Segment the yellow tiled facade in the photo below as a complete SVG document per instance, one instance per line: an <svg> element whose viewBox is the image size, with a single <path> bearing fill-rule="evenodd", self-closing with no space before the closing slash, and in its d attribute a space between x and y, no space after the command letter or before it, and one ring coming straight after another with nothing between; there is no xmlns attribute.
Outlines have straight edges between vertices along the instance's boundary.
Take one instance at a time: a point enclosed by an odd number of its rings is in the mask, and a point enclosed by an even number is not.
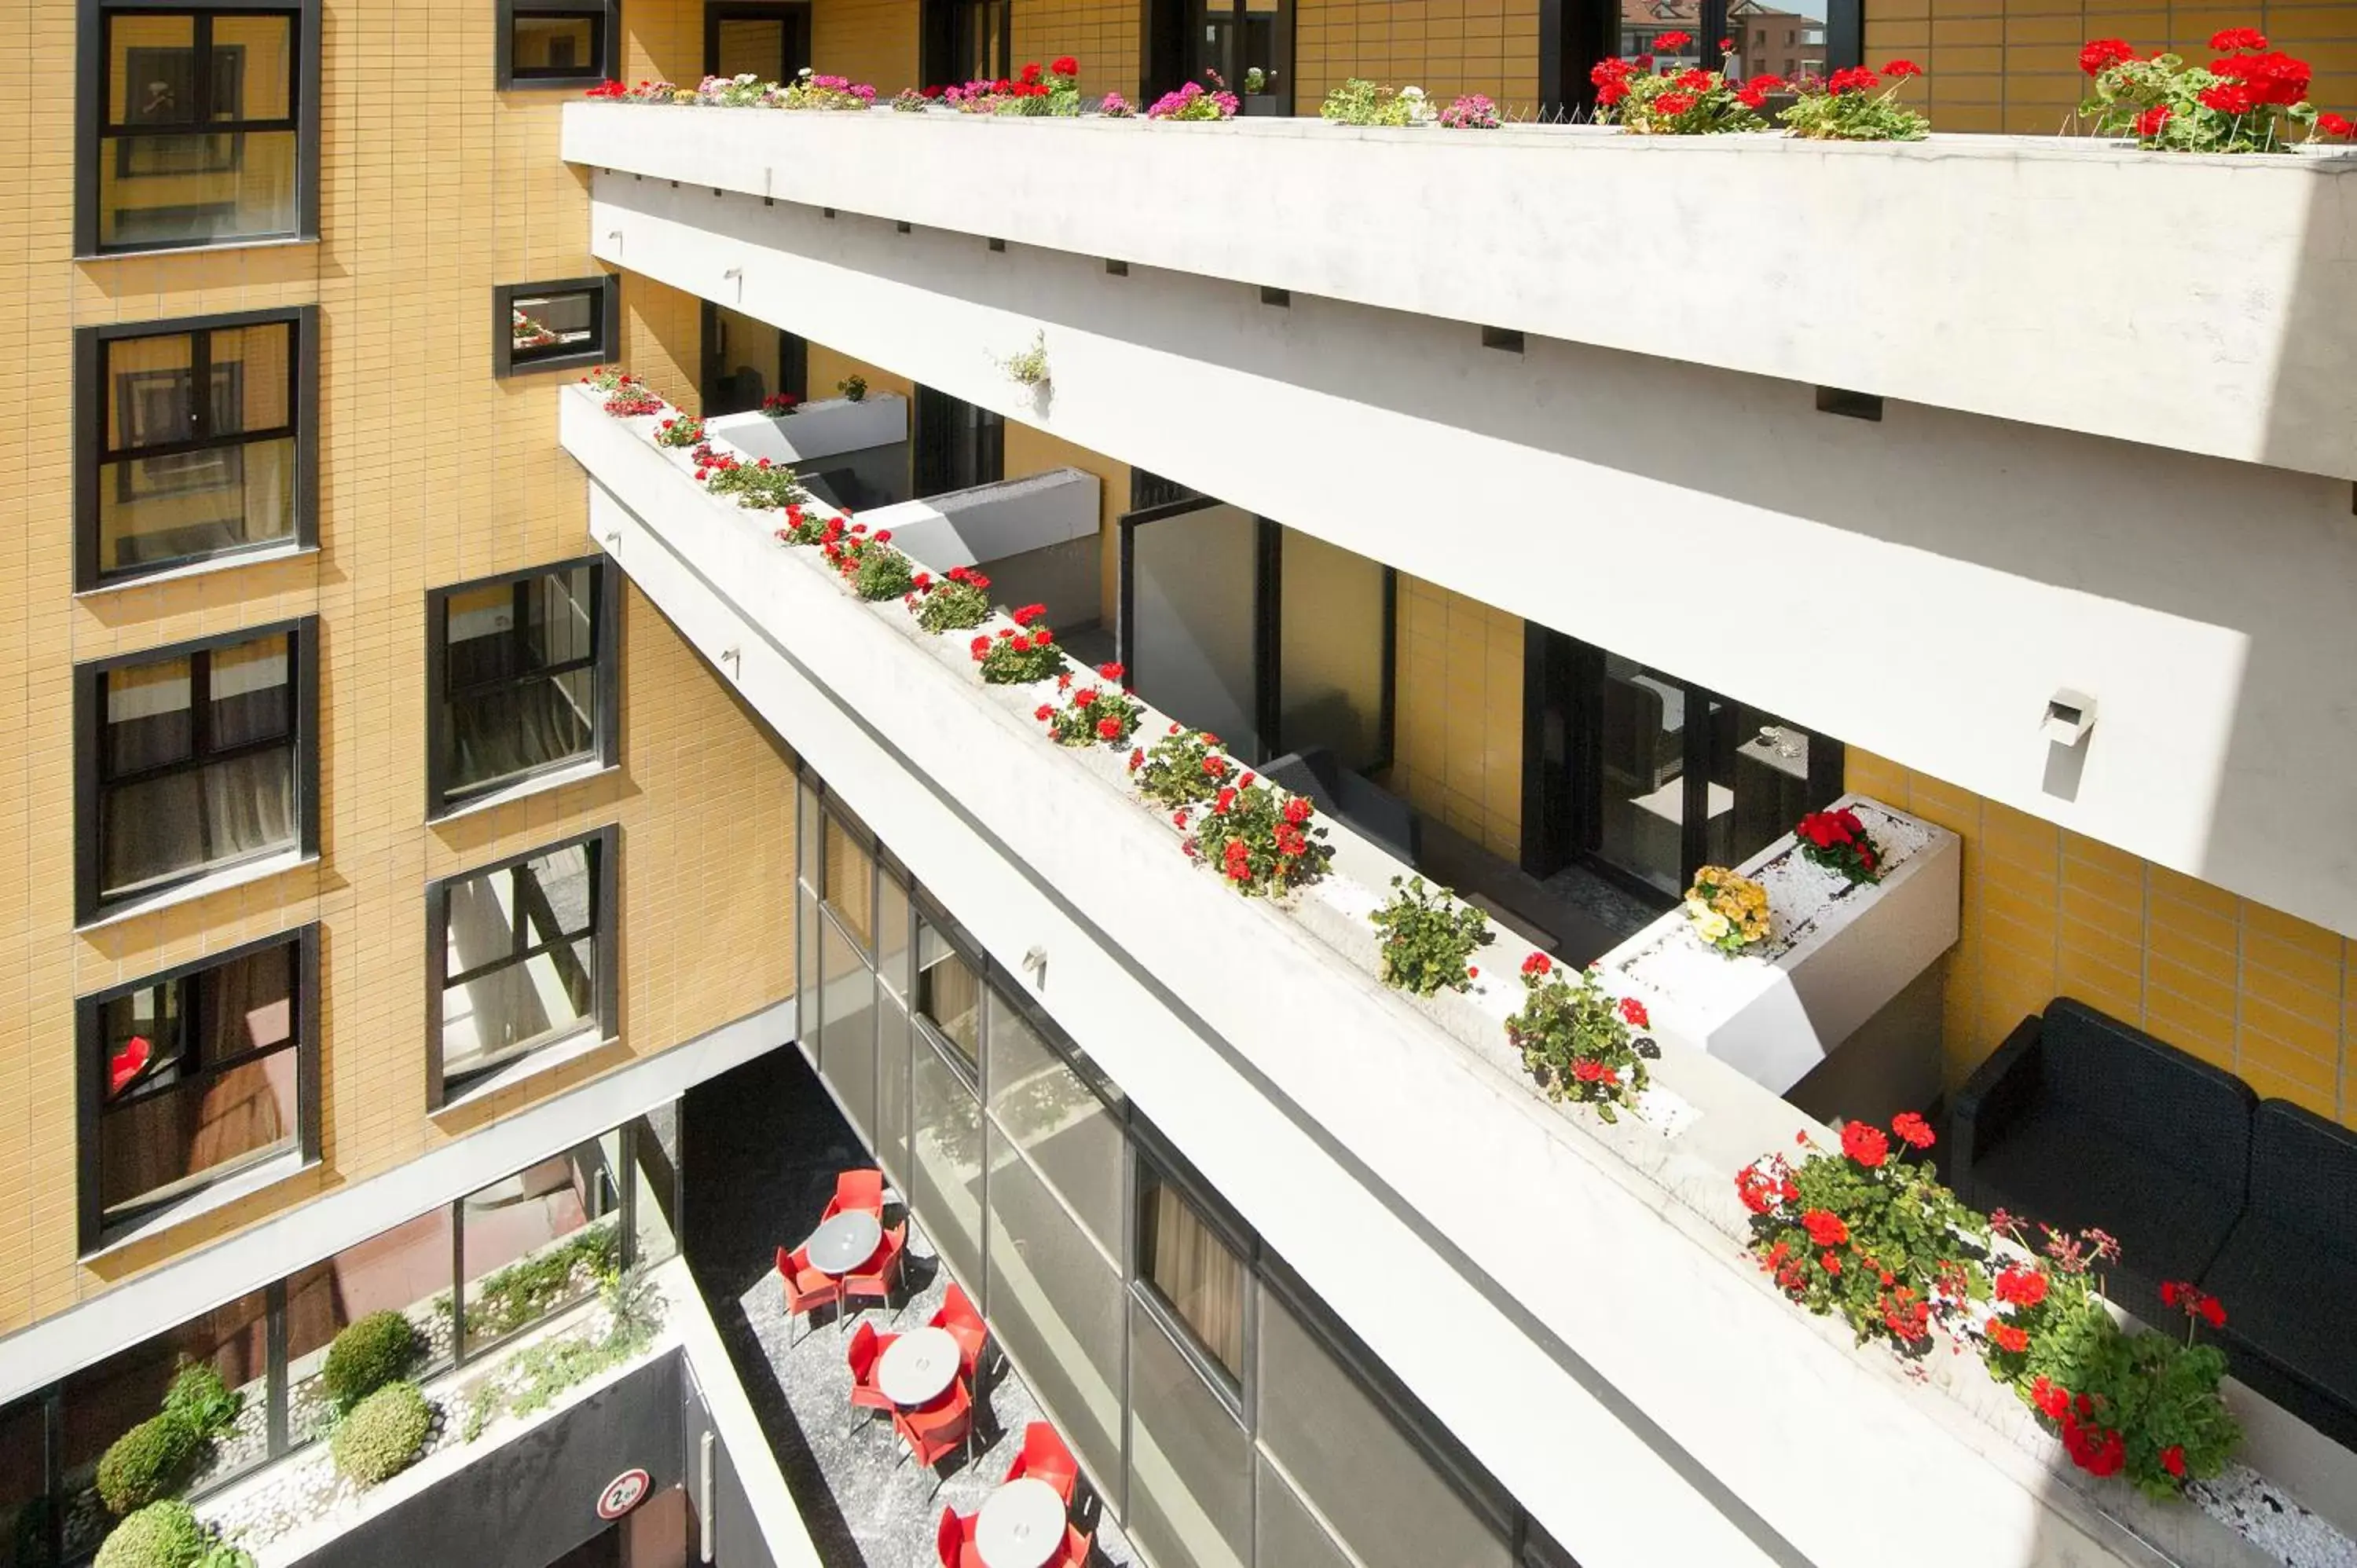
<svg viewBox="0 0 2357 1568"><path fill-rule="evenodd" d="M1947 973L1945 1035L1951 1088L1999 1045L2016 1024L2056 995L2072 995L2244 1078L2260 1096L2280 1097L2357 1126L2357 942L1867 753L1849 749L1847 786L1955 832L1964 840L1963 937Z"/></svg>
<svg viewBox="0 0 2357 1568"><path fill-rule="evenodd" d="M1518 859L1522 800L1523 658L1524 623L1517 617L1402 574L1397 585L1397 666L1395 739L1388 788L1499 855Z"/></svg>
<svg viewBox="0 0 2357 1568"><path fill-rule="evenodd" d="M1297 0L1295 12L1295 112L1314 116L1328 91L1356 76L1395 86L1415 85L1443 104L1459 93L1487 93L1503 108L1530 113L1538 102L1539 0Z"/></svg>
<svg viewBox="0 0 2357 1568"><path fill-rule="evenodd" d="M1013 64L1033 61L1044 64L1060 56L1072 56L1081 66L1080 90L1085 101L1116 90L1127 96L1136 91L1140 74L1140 29L1143 9L1135 0L1018 0L1013 8L1010 31Z"/></svg>
<svg viewBox="0 0 2357 1568"><path fill-rule="evenodd" d="M535 1100L753 1011L791 991L789 768L732 695L634 590L624 592L621 768L597 778L432 826L425 822L426 590L589 553L584 478L556 443L556 391L569 372L493 378L490 295L495 284L589 274L584 178L557 156L560 91L498 92L493 81L495 9L325 0L319 243L75 262L72 237L75 28L72 0L34 0L0 69L0 334L14 371L0 416L14 545L0 595L0 721L15 739L0 879L0 1333L323 1190L374 1174ZM74 930L72 668L78 662L305 615L319 618L322 855L317 864L79 935ZM322 926L323 1163L314 1171L84 1267L76 1262L75 996L312 920ZM320 308L318 553L74 597L71 328L304 304ZM491 1099L426 1115L425 952L428 882L610 822L621 827L619 1042ZM695 302L634 277L625 282L622 355L668 396L688 396L698 350ZM627 70L694 80L701 46L701 7L640 0L625 10Z"/></svg>
<svg viewBox="0 0 2357 1568"><path fill-rule="evenodd" d="M2076 61L2081 44L2098 38L2119 37L2146 51L2166 48L2195 61L2210 59L2208 38L2226 27L2256 26L2279 48L2310 62L2317 71L2311 96L2320 107L2348 110L2357 103L2357 8L2341 0L2292 5L2280 0L2240 0L2192 7L2143 0L1865 0L1865 46L1869 64L1904 57L1924 67L1925 80L1908 88L1907 100L1928 110L1934 131L2053 134L2065 128L2087 85Z"/></svg>

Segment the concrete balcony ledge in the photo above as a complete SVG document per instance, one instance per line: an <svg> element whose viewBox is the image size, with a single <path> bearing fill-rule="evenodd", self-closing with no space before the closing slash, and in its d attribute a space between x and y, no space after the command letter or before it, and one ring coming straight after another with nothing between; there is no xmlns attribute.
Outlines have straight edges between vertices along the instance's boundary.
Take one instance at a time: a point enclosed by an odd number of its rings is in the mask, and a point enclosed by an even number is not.
<svg viewBox="0 0 2357 1568"><path fill-rule="evenodd" d="M1412 1002L1377 983L1364 915L1397 863L1333 823L1337 874L1286 908L1237 897L1179 853L1174 831L1128 789L1123 753L1054 747L1032 717L1040 689L985 687L974 676L964 634L928 637L898 603L861 604L807 551L780 547L769 520L696 487L683 456L652 446L650 420L609 419L591 393L562 392L562 440L592 477L593 527L631 577L1014 972L1036 950L1038 999L1463 1441L1582 1559L1601 1568L1622 1563L1880 1562L1890 1532L1941 1520L1921 1559L1941 1564L2244 1563L2249 1543L2195 1508L2155 1505L2115 1485L2085 1488L2023 1407L1971 1358L1938 1358L1921 1382L1774 1294L1742 1252L1733 1171L1816 1123L1721 1062L1664 1038L1660 1101L1613 1127L1540 1098L1499 1033L1525 947L1502 930L1480 959L1486 981L1472 995ZM1588 1484L1626 1503L1601 1516L1562 1487L1557 1459L1578 1451ZM1829 1465L1845 1475L1843 1509L1815 1501ZM1665 1434L1685 1457L1671 1461L1640 1429Z"/></svg>
<svg viewBox="0 0 2357 1568"><path fill-rule="evenodd" d="M1682 360L2319 474L2357 476L2357 156L2174 156L2089 139L1936 134L1919 144L1845 145L1765 134L1693 138L1633 137L1591 127L1520 127L1485 134L1340 127L1312 120L1254 119L1203 125L893 113L816 113L577 102L565 107L564 156L586 166Z"/></svg>

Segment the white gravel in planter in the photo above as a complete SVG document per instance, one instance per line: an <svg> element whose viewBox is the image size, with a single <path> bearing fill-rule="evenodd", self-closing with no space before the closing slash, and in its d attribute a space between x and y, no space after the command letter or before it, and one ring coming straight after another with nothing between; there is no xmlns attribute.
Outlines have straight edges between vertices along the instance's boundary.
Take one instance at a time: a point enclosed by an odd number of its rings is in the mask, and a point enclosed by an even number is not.
<svg viewBox="0 0 2357 1568"><path fill-rule="evenodd" d="M2190 1485L2187 1498L2211 1517L2233 1529L2287 1568L2357 1568L2357 1543L2320 1517L2285 1496L2248 1466L2230 1463L2216 1479Z"/></svg>

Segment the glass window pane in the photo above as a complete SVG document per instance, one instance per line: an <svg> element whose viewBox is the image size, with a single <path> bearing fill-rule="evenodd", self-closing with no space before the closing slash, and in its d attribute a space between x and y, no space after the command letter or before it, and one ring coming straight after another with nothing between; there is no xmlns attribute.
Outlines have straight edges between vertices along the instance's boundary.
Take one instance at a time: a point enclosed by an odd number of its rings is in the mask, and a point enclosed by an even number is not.
<svg viewBox="0 0 2357 1568"><path fill-rule="evenodd" d="M196 81L196 31L194 16L180 14L117 12L107 16L109 59L107 124L111 126L193 124L199 113Z"/></svg>
<svg viewBox="0 0 2357 1568"><path fill-rule="evenodd" d="M33 1398L0 1412L0 1568L48 1568L49 1556L46 1543L49 1515L47 1484L46 1416L40 1399Z"/></svg>
<svg viewBox="0 0 2357 1568"><path fill-rule="evenodd" d="M512 295L511 362L519 365L540 360L597 350L602 324L603 289Z"/></svg>
<svg viewBox="0 0 2357 1568"><path fill-rule="evenodd" d="M1345 1554L1283 1477L1272 1466L1265 1454L1256 1455L1255 1498L1255 1562L1269 1568L1361 1568Z"/></svg>
<svg viewBox="0 0 2357 1568"><path fill-rule="evenodd" d="M1716 796L1722 787L1732 798L1732 810L1713 818L1708 848L1709 864L1736 866L1792 830L1803 815L1827 806L1842 793L1837 745L1765 711L1738 703L1727 703L1727 722L1713 727L1710 773Z"/></svg>
<svg viewBox="0 0 2357 1568"><path fill-rule="evenodd" d="M877 1004L873 974L834 921L823 921L823 940L826 978L819 1058L822 1075L835 1093L855 1130L872 1145L875 1117L875 1037Z"/></svg>
<svg viewBox="0 0 2357 1568"><path fill-rule="evenodd" d="M292 421L293 322L276 321L246 327L212 328L207 335L212 389L210 423L213 435L261 432L287 426Z"/></svg>
<svg viewBox="0 0 2357 1568"><path fill-rule="evenodd" d="M1066 1439L1097 1476L1111 1478L1119 1473L1124 1306L1127 1299L1115 1262L1092 1245L1088 1236L993 1127L989 1133L991 1154L988 1310L993 1329L1022 1369L1022 1376Z"/></svg>
<svg viewBox="0 0 2357 1568"><path fill-rule="evenodd" d="M156 1415L182 1362L210 1364L240 1407L197 1460L184 1490L199 1492L258 1464L267 1456L266 1305L259 1291L203 1314L68 1378L61 1393L64 1425L61 1458L66 1502L64 1524L68 1562L81 1562L94 1550L113 1521L93 1490L96 1466L106 1448L130 1428Z"/></svg>
<svg viewBox="0 0 2357 1568"><path fill-rule="evenodd" d="M1073 1069L1051 1050L1021 1015L994 990L990 993L989 1065L987 1079L992 1115L1092 1231L1101 1247L1119 1257L1123 1232L1125 1136L1118 1120Z"/></svg>
<svg viewBox="0 0 2357 1568"><path fill-rule="evenodd" d="M815 1065L823 1017L819 942L823 920L814 894L805 883L796 882L795 930L796 960L797 1040L805 1056Z"/></svg>
<svg viewBox="0 0 2357 1568"><path fill-rule="evenodd" d="M176 246L292 236L296 231L297 140L295 130L162 134L147 131L114 134L102 144L98 174L99 242L102 248Z"/></svg>
<svg viewBox="0 0 2357 1568"><path fill-rule="evenodd" d="M916 1011L927 1017L976 1073L980 1068L980 1026L983 987L980 976L930 923L920 923L919 936L917 998Z"/></svg>
<svg viewBox="0 0 2357 1568"><path fill-rule="evenodd" d="M1287 753L1321 749L1330 752L1341 768L1356 771L1375 768L1381 758L1388 591L1382 564L1287 528L1281 532L1280 743Z"/></svg>
<svg viewBox="0 0 2357 1568"><path fill-rule="evenodd" d="M807 780L798 779L796 787L797 805L796 833L798 873L802 880L814 889L819 885L823 839L822 809L818 795Z"/></svg>
<svg viewBox="0 0 2357 1568"><path fill-rule="evenodd" d="M1242 1261L1209 1226L1176 1187L1140 1166L1140 1226L1137 1255L1139 1278L1151 1283L1211 1354L1234 1377L1241 1378L1243 1362L1244 1269Z"/></svg>
<svg viewBox="0 0 2357 1568"><path fill-rule="evenodd" d="M1159 1568L1246 1568L1251 1552L1252 1455L1245 1434L1234 1416L1142 1303L1131 1303L1130 1435L1126 1532Z"/></svg>
<svg viewBox="0 0 2357 1568"><path fill-rule="evenodd" d="M443 1071L446 1088L456 1087L457 1080L597 1023L597 843L593 841L564 845L520 865L466 877L446 884L446 984L443 998Z"/></svg>
<svg viewBox="0 0 2357 1568"><path fill-rule="evenodd" d="M983 1144L981 1106L962 1078L933 1048L920 1041L911 1049L914 1126L911 1155L913 1203L923 1228L952 1269L973 1291L982 1291Z"/></svg>
<svg viewBox="0 0 2357 1568"><path fill-rule="evenodd" d="M1263 755L1254 725L1255 674L1253 619L1257 567L1258 521L1239 508L1217 503L1136 527L1128 535L1135 556L1135 659L1131 677L1140 696L1184 725L1211 730L1239 757L1256 763Z"/></svg>
<svg viewBox="0 0 2357 1568"><path fill-rule="evenodd" d="M291 729L292 711L289 638L281 636L216 650L209 656L210 680L209 748L219 751L286 736Z"/></svg>
<svg viewBox="0 0 2357 1568"><path fill-rule="evenodd" d="M593 1293L601 1275L619 1266L619 1188L614 1153L604 1140L593 1140L470 1194L460 1204L465 1349L468 1353L530 1326L559 1307Z"/></svg>
<svg viewBox="0 0 2357 1568"><path fill-rule="evenodd" d="M1684 892L1683 839L1686 728L1689 720L1706 723L1707 715L1689 713L1691 689L1674 678L1608 652L1599 691L1601 793L1598 853L1602 858L1674 896ZM1712 785L1707 804L1714 819L1725 809L1727 790Z"/></svg>
<svg viewBox="0 0 2357 1568"><path fill-rule="evenodd" d="M101 893L109 897L126 896L179 876L213 870L295 846L297 836L292 747L276 748L106 789L101 813Z"/></svg>
<svg viewBox="0 0 2357 1568"><path fill-rule="evenodd" d="M599 70L600 50L597 45L602 21L594 14L517 14L512 19L511 62L512 74L520 79L534 76L565 77L593 74Z"/></svg>
<svg viewBox="0 0 2357 1568"><path fill-rule="evenodd" d="M442 598L445 733L440 768L447 795L471 793L585 758L596 750L599 705L597 668L597 567L586 565L523 580L478 585L452 592Z"/></svg>
<svg viewBox="0 0 2357 1568"><path fill-rule="evenodd" d="M298 1444L324 1436L331 1409L319 1379L328 1348L339 1329L379 1310L399 1311L408 1316L417 1332L421 1354L412 1376L420 1376L450 1363L454 1336L451 1294L454 1260L450 1207L447 1203L294 1273L286 1281L289 1437Z"/></svg>
<svg viewBox="0 0 2357 1568"><path fill-rule="evenodd" d="M910 1054L915 1034L900 1004L888 996L879 999L877 1009L879 1023L877 1090L877 1130L873 1144L881 1165L895 1185L906 1191L909 1179L909 1131L911 1108ZM930 1052L930 1046L917 1045L919 1050Z"/></svg>
<svg viewBox="0 0 2357 1568"><path fill-rule="evenodd" d="M827 905L852 932L863 951L872 951L874 940L873 864L868 853L833 813L826 815L823 831L824 875L823 892Z"/></svg>
<svg viewBox="0 0 2357 1568"><path fill-rule="evenodd" d="M115 669L105 675L105 778L120 778L193 757L192 661L184 657Z"/></svg>
<svg viewBox="0 0 2357 1568"><path fill-rule="evenodd" d="M109 339L104 343L107 427L103 435L107 451L121 451L187 441L196 435L196 412L191 394L195 336L186 332Z"/></svg>
<svg viewBox="0 0 2357 1568"><path fill-rule="evenodd" d="M910 993L912 948L909 900L897 873L888 865L880 868L877 935L879 975L894 995L906 999Z"/></svg>
<svg viewBox="0 0 2357 1568"><path fill-rule="evenodd" d="M149 458L133 457L102 464L99 483L99 570L103 574L161 568L177 563L291 540L295 532L296 439L289 435Z"/></svg>
<svg viewBox="0 0 2357 1568"><path fill-rule="evenodd" d="M294 17L281 14L216 14L211 19L211 119L216 122L285 120L293 116L293 79L296 66Z"/></svg>
<svg viewBox="0 0 2357 1568"><path fill-rule="evenodd" d="M1510 1550L1435 1465L1398 1430L1389 1412L1307 1330L1274 1294L1261 1287L1258 1330L1258 1438L1365 1568L1420 1568L1439 1561L1468 1568L1509 1568Z"/></svg>
<svg viewBox="0 0 2357 1568"><path fill-rule="evenodd" d="M537 577L527 583L524 596L527 619L522 649L531 667L544 669L589 659L595 654L596 607L595 592L598 568L593 564L584 564Z"/></svg>

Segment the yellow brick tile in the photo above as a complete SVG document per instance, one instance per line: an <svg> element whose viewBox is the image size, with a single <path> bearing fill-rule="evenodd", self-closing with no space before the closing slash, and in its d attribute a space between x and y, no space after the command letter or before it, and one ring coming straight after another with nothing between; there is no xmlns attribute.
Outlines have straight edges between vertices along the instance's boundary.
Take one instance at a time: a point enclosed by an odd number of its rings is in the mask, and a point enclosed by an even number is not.
<svg viewBox="0 0 2357 1568"><path fill-rule="evenodd" d="M2234 1030L2232 1017L2200 1006L2169 992L2148 986L2142 1026L2158 1037L2210 1062L2231 1070L2234 1058Z"/></svg>

